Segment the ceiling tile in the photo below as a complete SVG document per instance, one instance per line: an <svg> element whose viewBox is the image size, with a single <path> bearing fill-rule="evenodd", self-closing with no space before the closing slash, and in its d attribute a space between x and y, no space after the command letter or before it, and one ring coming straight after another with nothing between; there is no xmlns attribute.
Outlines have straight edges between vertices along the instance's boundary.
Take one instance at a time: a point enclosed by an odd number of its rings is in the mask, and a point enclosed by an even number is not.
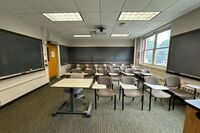
<svg viewBox="0 0 200 133"><path fill-rule="evenodd" d="M142 11L149 3L150 2L152 1L150 0L127 0L125 4L123 9L121 10L124 11Z"/></svg>
<svg viewBox="0 0 200 133"><path fill-rule="evenodd" d="M75 0L80 11L83 12L99 12L99 0Z"/></svg>
<svg viewBox="0 0 200 133"><path fill-rule="evenodd" d="M78 12L78 10L75 3L74 4L74 0L49 0L49 2L53 5L51 6L55 7L55 9L59 12Z"/></svg>
<svg viewBox="0 0 200 133"><path fill-rule="evenodd" d="M108 21L112 22L115 21L113 22L117 21L117 20L119 16L120 12L102 12L101 15L101 21L103 22L104 21Z"/></svg>
<svg viewBox="0 0 200 133"><path fill-rule="evenodd" d="M171 6L171 5L177 1L178 0L152 0L150 4L143 10L146 11L162 11L166 9Z"/></svg>
<svg viewBox="0 0 200 133"><path fill-rule="evenodd" d="M18 14L21 18L22 17L27 20L27 19L34 22L51 22L51 20L50 20L46 17L39 13L27 13L23 14L25 13L20 14L22 13Z"/></svg>
<svg viewBox="0 0 200 133"><path fill-rule="evenodd" d="M101 0L101 11L106 12L120 12L123 6L125 0Z"/></svg>
<svg viewBox="0 0 200 133"><path fill-rule="evenodd" d="M200 3L200 0L178 0L178 1L166 10L167 11L183 11L188 9L189 8L190 8L195 5Z"/></svg>
<svg viewBox="0 0 200 133"><path fill-rule="evenodd" d="M100 13L96 12L91 13L87 13L83 12L82 14L81 12L82 18L83 16L84 21L91 22L99 22L100 20Z"/></svg>
<svg viewBox="0 0 200 133"><path fill-rule="evenodd" d="M24 3L36 10L41 13L44 12L59 12L57 11L56 10L54 6L53 8L53 5L47 0L21 0L25 2Z"/></svg>
<svg viewBox="0 0 200 133"><path fill-rule="evenodd" d="M0 0L0 5L5 7L7 8L15 13L36 13L38 12L31 7L32 6L28 6L21 0L15 0L15 2L12 1L14 0Z"/></svg>

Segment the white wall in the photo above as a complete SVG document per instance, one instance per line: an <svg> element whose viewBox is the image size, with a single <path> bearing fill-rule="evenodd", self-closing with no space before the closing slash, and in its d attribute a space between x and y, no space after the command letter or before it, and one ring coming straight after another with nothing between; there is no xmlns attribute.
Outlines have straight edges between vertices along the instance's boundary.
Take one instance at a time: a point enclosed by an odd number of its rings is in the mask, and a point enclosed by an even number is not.
<svg viewBox="0 0 200 133"><path fill-rule="evenodd" d="M25 75L7 79L4 80L0 80L0 106L1 106L25 94L49 82L48 72L48 68L46 68L46 70L41 71ZM44 29L43 29L38 26L32 24L12 14L7 11L1 10L0 13L0 28L29 36L37 38L43 39L43 40L43 42L47 42L44 39L49 39L62 44L67 45L67 41L65 39L58 37L60 36L53 33L49 32L48 32ZM43 44L44 60L47 60L46 44Z"/></svg>
<svg viewBox="0 0 200 133"><path fill-rule="evenodd" d="M108 39L110 40L72 40L69 42L69 46L74 47L133 47L134 45L132 41L130 40L112 39Z"/></svg>
<svg viewBox="0 0 200 133"><path fill-rule="evenodd" d="M179 34L190 31L200 28L200 8L186 14L171 22L171 36ZM156 75L162 79L166 76L171 74L168 73L167 74L165 69L163 69L156 67L148 65L149 66L140 63L140 67L143 68L148 68L152 70L152 73ZM186 82L195 84L200 85L200 82L196 80L191 79L189 78L181 77L182 82ZM141 44L142 42L138 43L137 44L137 52L141 52ZM136 39L140 39L142 38L138 38ZM141 58L141 53L140 56ZM198 56L197 58L199 58Z"/></svg>
<svg viewBox="0 0 200 133"><path fill-rule="evenodd" d="M171 27L172 31L171 29L171 34L172 36L175 35L186 32L191 31L197 29L199 29L200 27L200 8L197 9L177 19L172 22Z"/></svg>

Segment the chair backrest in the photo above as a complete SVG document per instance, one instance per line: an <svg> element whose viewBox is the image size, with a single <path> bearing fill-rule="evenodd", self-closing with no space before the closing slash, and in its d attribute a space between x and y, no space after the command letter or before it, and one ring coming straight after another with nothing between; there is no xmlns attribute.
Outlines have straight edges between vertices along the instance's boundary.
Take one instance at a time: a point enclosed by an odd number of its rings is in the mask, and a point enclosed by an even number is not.
<svg viewBox="0 0 200 133"><path fill-rule="evenodd" d="M107 87L111 87L112 85L112 78L108 76L100 76L98 79L98 83L101 84L103 84L107 86Z"/></svg>
<svg viewBox="0 0 200 133"><path fill-rule="evenodd" d="M81 79L85 78L84 77L84 74L82 73L71 73L71 74L70 78Z"/></svg>
<svg viewBox="0 0 200 133"><path fill-rule="evenodd" d="M180 78L176 76L167 76L166 78L165 76L164 82L165 80L165 85L169 86L170 87L179 87L180 85Z"/></svg>
<svg viewBox="0 0 200 133"><path fill-rule="evenodd" d="M126 67L123 65L124 66L120 66L120 70L124 71Z"/></svg>
<svg viewBox="0 0 200 133"><path fill-rule="evenodd" d="M129 68L128 68L124 70L126 71L124 72L129 73L133 73L133 70Z"/></svg>
<svg viewBox="0 0 200 133"><path fill-rule="evenodd" d="M79 69L72 69L71 72L74 73L81 73L83 72Z"/></svg>
<svg viewBox="0 0 200 133"><path fill-rule="evenodd" d="M151 73L151 70L149 69L141 69L141 72L146 73Z"/></svg>
<svg viewBox="0 0 200 133"><path fill-rule="evenodd" d="M109 68L110 70L115 68L113 67L115 66L110 65L112 66L109 66Z"/></svg>
<svg viewBox="0 0 200 133"><path fill-rule="evenodd" d="M134 77L124 76L122 77L121 78L121 82L125 84L129 84L134 85L136 84L136 81Z"/></svg>
<svg viewBox="0 0 200 133"><path fill-rule="evenodd" d="M158 85L160 84L160 82L159 78L158 78L154 76L149 77L148 75L148 77L144 77L144 80L146 83Z"/></svg>
<svg viewBox="0 0 200 133"><path fill-rule="evenodd" d="M108 71L105 69L98 69L99 74L100 73L104 73L102 74L106 75L108 74Z"/></svg>
<svg viewBox="0 0 200 133"><path fill-rule="evenodd" d="M100 68L104 69L105 68L101 63L100 65L99 63L98 68L102 69Z"/></svg>
<svg viewBox="0 0 200 133"><path fill-rule="evenodd" d="M95 74L95 70L91 68L86 68L85 73L88 73L88 76L94 75Z"/></svg>
<svg viewBox="0 0 200 133"><path fill-rule="evenodd" d="M110 71L111 73L115 73L119 74L119 72L120 72L118 68L114 68L116 69L111 69Z"/></svg>

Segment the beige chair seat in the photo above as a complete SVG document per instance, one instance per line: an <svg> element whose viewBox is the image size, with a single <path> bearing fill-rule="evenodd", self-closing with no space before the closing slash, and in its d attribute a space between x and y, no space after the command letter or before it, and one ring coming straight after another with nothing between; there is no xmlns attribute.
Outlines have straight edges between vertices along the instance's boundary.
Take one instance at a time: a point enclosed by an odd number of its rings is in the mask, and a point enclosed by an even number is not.
<svg viewBox="0 0 200 133"><path fill-rule="evenodd" d="M171 95L161 90L153 90L152 88L152 96L156 97L157 98L170 98L171 96ZM146 89L148 90L146 91L150 93L150 89Z"/></svg>
<svg viewBox="0 0 200 133"><path fill-rule="evenodd" d="M183 90L179 89L170 89L169 91L175 94L175 95L184 99L193 98L193 95L188 93Z"/></svg>
<svg viewBox="0 0 200 133"><path fill-rule="evenodd" d="M120 79L120 77L118 76L112 76L112 80L117 81L121 80Z"/></svg>
<svg viewBox="0 0 200 133"><path fill-rule="evenodd" d="M143 96L142 91L134 90L128 90L124 89L124 95L128 97L139 97Z"/></svg>
<svg viewBox="0 0 200 133"><path fill-rule="evenodd" d="M107 89L102 89L97 91L97 95L101 97L110 97L115 95L116 94L112 92L114 91L110 88L105 88Z"/></svg>

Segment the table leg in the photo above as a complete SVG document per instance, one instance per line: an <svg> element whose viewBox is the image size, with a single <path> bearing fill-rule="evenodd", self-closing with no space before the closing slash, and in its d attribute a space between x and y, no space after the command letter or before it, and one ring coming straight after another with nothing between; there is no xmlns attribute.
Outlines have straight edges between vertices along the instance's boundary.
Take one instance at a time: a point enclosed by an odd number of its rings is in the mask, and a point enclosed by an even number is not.
<svg viewBox="0 0 200 133"><path fill-rule="evenodd" d="M97 109L97 104L96 106L97 103L96 94L96 90L95 88L95 109Z"/></svg>
<svg viewBox="0 0 200 133"><path fill-rule="evenodd" d="M74 112L74 89L72 88L70 88L70 106L71 112Z"/></svg>
<svg viewBox="0 0 200 133"><path fill-rule="evenodd" d="M92 102L90 102L89 107L88 105L87 110L83 111L75 111L74 98L74 89L72 88L70 88L70 111L62 110L62 108L67 104L66 100L62 105L56 112L52 113L53 116L56 116L58 114L76 114L85 115L89 117L90 115L91 117L92 107Z"/></svg>
<svg viewBox="0 0 200 133"><path fill-rule="evenodd" d="M194 95L193 99L195 99L196 93L196 89L194 89Z"/></svg>
<svg viewBox="0 0 200 133"><path fill-rule="evenodd" d="M151 109L151 97L152 89L150 87L150 91L149 100L149 112Z"/></svg>

